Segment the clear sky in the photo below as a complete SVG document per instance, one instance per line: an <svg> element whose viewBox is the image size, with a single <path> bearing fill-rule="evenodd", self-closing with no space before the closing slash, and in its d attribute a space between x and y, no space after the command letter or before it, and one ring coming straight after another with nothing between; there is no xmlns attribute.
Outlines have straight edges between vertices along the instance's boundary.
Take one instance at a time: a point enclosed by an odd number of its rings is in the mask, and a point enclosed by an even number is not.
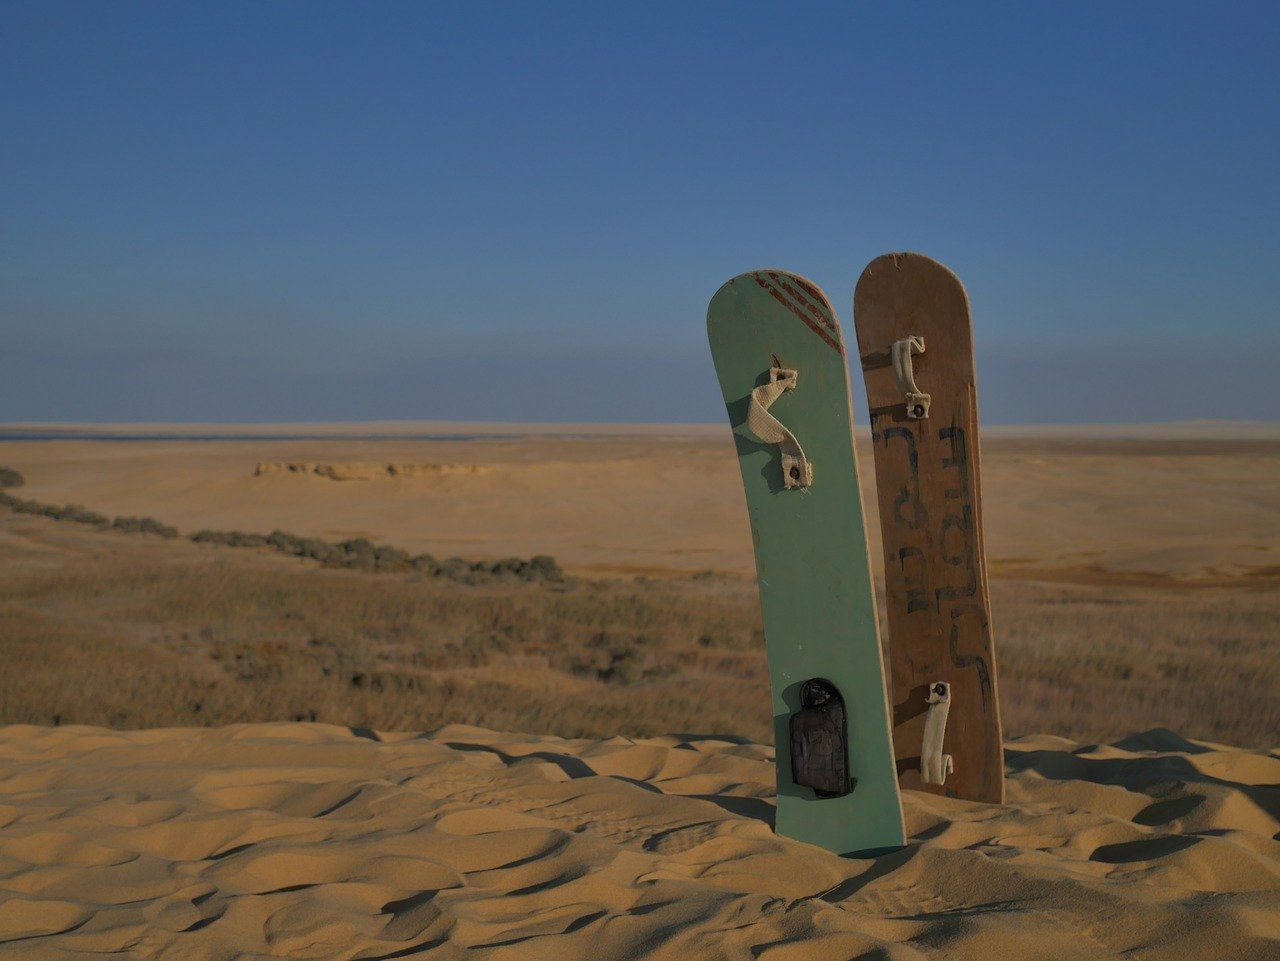
<svg viewBox="0 0 1280 961"><path fill-rule="evenodd" d="M949 264L967 284L973 302L982 412L988 422L1087 422L1216 418L1280 419L1280 4L1198 4L298 3L2 3L0 23L0 420L270 421L391 419L717 421L724 417L705 341L705 304L727 277L763 265L796 270L825 287L849 332L852 287L864 264L886 250L917 249Z"/></svg>

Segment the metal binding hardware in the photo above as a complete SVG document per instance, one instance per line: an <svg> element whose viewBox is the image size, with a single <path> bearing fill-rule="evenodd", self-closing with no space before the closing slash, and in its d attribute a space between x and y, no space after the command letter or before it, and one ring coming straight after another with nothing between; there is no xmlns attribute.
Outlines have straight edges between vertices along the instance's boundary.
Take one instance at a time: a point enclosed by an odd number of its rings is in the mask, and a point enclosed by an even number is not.
<svg viewBox="0 0 1280 961"><path fill-rule="evenodd" d="M951 696L949 683L939 681L930 683L927 699L928 707L924 728L921 753L921 775L924 783L940 785L945 783L946 776L954 771L952 755L942 753Z"/></svg>
<svg viewBox="0 0 1280 961"><path fill-rule="evenodd" d="M895 378L898 388L904 395L908 417L912 419L922 419L927 418L931 401L930 395L919 390L914 379L912 355L925 353L925 342L922 336L911 335L906 338L893 342L891 349L891 355Z"/></svg>

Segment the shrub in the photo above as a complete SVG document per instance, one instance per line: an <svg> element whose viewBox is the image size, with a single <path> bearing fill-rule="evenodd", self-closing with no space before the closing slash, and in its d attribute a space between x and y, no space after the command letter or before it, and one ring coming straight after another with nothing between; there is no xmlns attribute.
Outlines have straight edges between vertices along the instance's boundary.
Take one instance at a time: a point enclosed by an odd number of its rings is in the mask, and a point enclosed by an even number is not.
<svg viewBox="0 0 1280 961"><path fill-rule="evenodd" d="M103 529L109 527L111 523L110 519L102 515L77 505L52 505L30 500L25 500L6 494L0 493L0 504L15 512L47 517L51 519L86 524Z"/></svg>
<svg viewBox="0 0 1280 961"><path fill-rule="evenodd" d="M494 561L468 561L454 556L440 563L432 554L410 555L407 551L388 545L378 545L365 538L348 539L336 544L316 538L306 538L281 530L274 530L268 535L245 532L202 529L189 535L190 541L233 547L268 547L288 555L313 559L328 567L343 567L374 572L414 572L469 584L479 584L497 578L518 578L526 581L563 582L566 577L555 559L547 555L537 555L527 560L515 557ZM21 499L0 491L0 505L13 511L80 523L127 533L146 533L173 539L179 536L177 529L151 517L118 516L113 520L77 505L57 506Z"/></svg>
<svg viewBox="0 0 1280 961"><path fill-rule="evenodd" d="M461 580L467 577L471 570L470 565L465 561L457 557L450 557L440 565L439 572L440 576L453 580Z"/></svg>
<svg viewBox="0 0 1280 961"><path fill-rule="evenodd" d="M346 554L354 556L372 556L375 549L374 545L367 538L357 538L343 541L338 545Z"/></svg>
<svg viewBox="0 0 1280 961"><path fill-rule="evenodd" d="M287 532L275 530L265 539L268 544L280 552L297 556L302 556L303 552L302 547L303 542L301 538Z"/></svg>
<svg viewBox="0 0 1280 961"><path fill-rule="evenodd" d="M0 488L22 487L25 483L25 478L20 472L14 469L6 467L0 467Z"/></svg>
<svg viewBox="0 0 1280 961"><path fill-rule="evenodd" d="M169 525L166 525L152 517L142 517L123 516L115 518L111 525L113 529L128 533L143 533L156 535L168 538L175 538L179 535L177 529Z"/></svg>
<svg viewBox="0 0 1280 961"><path fill-rule="evenodd" d="M599 673L600 680L621 684L631 684L643 677L644 673L644 661L642 652L632 647L624 647L611 652L609 663Z"/></svg>
<svg viewBox="0 0 1280 961"><path fill-rule="evenodd" d="M339 554L338 549L332 544L316 538L306 538L299 541L299 550L300 556L312 558L324 564L332 562Z"/></svg>
<svg viewBox="0 0 1280 961"><path fill-rule="evenodd" d="M93 526L102 529L108 528L111 522L107 517L78 505L67 505L54 515L55 519L64 520Z"/></svg>
<svg viewBox="0 0 1280 961"><path fill-rule="evenodd" d="M375 563L375 569L382 571L401 571L410 569L410 555L404 550L388 546L377 546L374 551Z"/></svg>
<svg viewBox="0 0 1280 961"><path fill-rule="evenodd" d="M440 566L432 554L426 553L422 553L411 558L410 563L414 570L423 573L431 575L437 575L440 570Z"/></svg>
<svg viewBox="0 0 1280 961"><path fill-rule="evenodd" d="M262 535L236 531L214 531L205 529L189 535L191 540L198 543L210 543L234 547L261 547L267 545L267 538Z"/></svg>
<svg viewBox="0 0 1280 961"><path fill-rule="evenodd" d="M536 578L557 581L564 581L564 573L557 561L549 555L535 555L529 562Z"/></svg>

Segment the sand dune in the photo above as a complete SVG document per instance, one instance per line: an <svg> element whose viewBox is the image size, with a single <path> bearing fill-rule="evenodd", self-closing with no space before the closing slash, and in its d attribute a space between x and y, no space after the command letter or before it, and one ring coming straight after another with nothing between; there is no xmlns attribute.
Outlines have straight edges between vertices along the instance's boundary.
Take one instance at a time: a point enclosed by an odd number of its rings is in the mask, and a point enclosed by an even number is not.
<svg viewBox="0 0 1280 961"><path fill-rule="evenodd" d="M1005 958L1280 958L1280 756L1187 741L1159 729L1103 747L1038 736L1008 744L1009 805L996 807L907 793L908 848L876 859L844 859L773 835L770 748L708 737L572 741L451 726L425 736L386 734L321 725L269 724L215 729L120 732L101 729L12 727L0 730L0 956L27 959L80 958L115 952L146 958L375 958L614 959Z"/></svg>

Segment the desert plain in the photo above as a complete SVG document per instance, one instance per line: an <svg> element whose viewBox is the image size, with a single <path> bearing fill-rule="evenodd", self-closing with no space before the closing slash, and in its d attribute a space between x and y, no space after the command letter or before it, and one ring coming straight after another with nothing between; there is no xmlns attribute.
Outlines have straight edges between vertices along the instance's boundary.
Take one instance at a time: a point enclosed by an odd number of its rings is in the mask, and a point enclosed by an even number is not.
<svg viewBox="0 0 1280 961"><path fill-rule="evenodd" d="M1280 958L1280 427L1216 423L1096 428L991 428L982 435L983 494L1006 744L1007 804L995 807L906 791L907 848L871 859L843 858L773 835L767 679L741 484L728 430L719 426L530 426L395 423L354 425L8 425L0 429L0 462L26 480L5 493L44 504L77 504L106 517L152 516L179 536L132 532L0 510L0 957L29 958L875 958ZM468 576L333 566L273 549L190 541L196 531L272 532L338 543L356 539L468 562L551 555L564 577ZM867 439L861 445L864 504L875 505ZM868 511L872 559L879 558L874 510Z"/></svg>

